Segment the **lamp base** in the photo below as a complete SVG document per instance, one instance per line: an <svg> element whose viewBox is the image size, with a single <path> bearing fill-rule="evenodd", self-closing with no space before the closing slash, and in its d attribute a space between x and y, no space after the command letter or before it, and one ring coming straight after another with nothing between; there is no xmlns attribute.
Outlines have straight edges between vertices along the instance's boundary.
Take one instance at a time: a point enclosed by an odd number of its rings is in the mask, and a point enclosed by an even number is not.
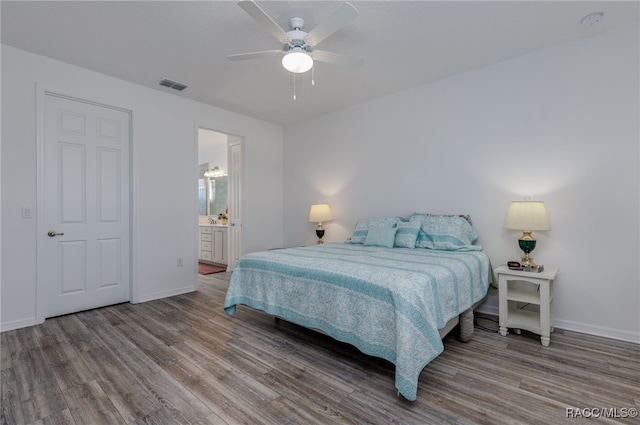
<svg viewBox="0 0 640 425"><path fill-rule="evenodd" d="M533 258L528 254L530 253L525 253L525 254L522 258L520 263L522 268L526 268L528 267L532 269L533 270L537 270L538 266L533 260Z"/></svg>
<svg viewBox="0 0 640 425"><path fill-rule="evenodd" d="M539 267L533 262L533 258L529 255L536 247L536 240L532 236L531 231L523 231L523 234L519 240L519 245L520 249L525 253L521 260L521 267L529 267L533 269Z"/></svg>
<svg viewBox="0 0 640 425"><path fill-rule="evenodd" d="M323 243L322 239L325 233L325 231L321 223L319 223L317 228L316 229L316 235L318 238L317 244L323 244Z"/></svg>

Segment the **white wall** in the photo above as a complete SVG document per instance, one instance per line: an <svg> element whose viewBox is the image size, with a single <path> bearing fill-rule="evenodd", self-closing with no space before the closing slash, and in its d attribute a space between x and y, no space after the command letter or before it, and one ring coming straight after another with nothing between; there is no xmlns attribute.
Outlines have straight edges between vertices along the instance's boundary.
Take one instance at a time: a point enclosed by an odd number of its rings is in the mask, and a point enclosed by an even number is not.
<svg viewBox="0 0 640 425"><path fill-rule="evenodd" d="M0 328L4 330L34 324L36 316L36 219L21 219L21 206L37 207L36 184L36 86L131 109L133 113L133 165L133 294L137 302L193 290L197 281L196 227L197 223L196 168L197 159L196 124L245 138L244 159L244 246L246 253L282 245L282 127L166 93L129 83L3 45L2 50L2 224L1 297ZM184 268L175 267L179 257L184 259Z"/></svg>
<svg viewBox="0 0 640 425"><path fill-rule="evenodd" d="M324 200L332 206L334 220L325 224L327 242L346 240L359 218L371 216L409 215L414 212L470 213L482 244L495 266L522 255L517 246L518 232L503 230L502 224L509 202L526 196L546 202L553 231L534 233L539 243L532 255L539 264L556 265L561 269L556 284L556 327L640 342L639 203L639 30L635 25L550 48L286 127L284 133L285 243L290 246L313 242L315 224L306 222L310 204ZM497 298L494 294L482 308L497 314Z"/></svg>

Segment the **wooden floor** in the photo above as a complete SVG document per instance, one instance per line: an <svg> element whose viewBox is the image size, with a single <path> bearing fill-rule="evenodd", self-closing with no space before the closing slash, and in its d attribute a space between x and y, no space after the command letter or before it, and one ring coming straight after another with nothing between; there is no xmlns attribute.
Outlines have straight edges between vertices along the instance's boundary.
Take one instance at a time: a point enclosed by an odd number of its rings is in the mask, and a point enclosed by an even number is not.
<svg viewBox="0 0 640 425"><path fill-rule="evenodd" d="M617 408L606 412L623 417L627 409L640 407L640 345L557 330L553 333L550 347L544 348L533 334L499 336L494 321L480 317L473 341L463 344L452 335L445 339L445 352L421 371L417 402L409 402L396 396L393 365L364 355L353 348L329 338L241 306L233 320L221 310L230 273L202 276L199 292L135 305L124 304L47 320L43 325L1 333L1 380L2 424L322 424L326 423L387 424L484 424L639 423L638 418L567 418L567 408ZM581 411L577 414L595 415L597 411Z"/></svg>

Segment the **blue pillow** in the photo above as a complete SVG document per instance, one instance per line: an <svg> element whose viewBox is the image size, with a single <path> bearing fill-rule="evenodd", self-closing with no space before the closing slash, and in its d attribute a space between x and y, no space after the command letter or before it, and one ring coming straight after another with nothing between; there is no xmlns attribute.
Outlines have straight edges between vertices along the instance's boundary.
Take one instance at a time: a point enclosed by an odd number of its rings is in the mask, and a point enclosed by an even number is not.
<svg viewBox="0 0 640 425"><path fill-rule="evenodd" d="M425 217L459 217L464 218L472 227L473 225L469 214L444 214L422 213L414 213L409 217L408 222L418 222L422 223Z"/></svg>
<svg viewBox="0 0 640 425"><path fill-rule="evenodd" d="M362 244L365 242L369 229L375 227L394 227L398 222L406 220L401 217L387 217L383 218L371 218L363 219L358 222L351 238L345 242L357 244Z"/></svg>
<svg viewBox="0 0 640 425"><path fill-rule="evenodd" d="M398 229L397 227L373 227L368 229L367 235L363 245L368 246L378 246L391 248L394 246L396 233Z"/></svg>
<svg viewBox="0 0 640 425"><path fill-rule="evenodd" d="M419 232L421 228L421 223L417 222L399 222L397 225L398 230L395 237L395 246L398 247L411 248L415 248L417 238Z"/></svg>
<svg viewBox="0 0 640 425"><path fill-rule="evenodd" d="M422 218L422 225L416 241L416 247L441 250L477 250L482 248L471 245L477 240L477 234L469 223L464 217L454 216L439 216L427 215Z"/></svg>

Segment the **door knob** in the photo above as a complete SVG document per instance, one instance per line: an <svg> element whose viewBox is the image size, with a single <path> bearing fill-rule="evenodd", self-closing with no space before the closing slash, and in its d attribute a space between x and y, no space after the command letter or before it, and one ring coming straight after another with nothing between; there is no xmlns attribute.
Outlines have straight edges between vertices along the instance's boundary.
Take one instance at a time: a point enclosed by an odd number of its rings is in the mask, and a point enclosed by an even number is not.
<svg viewBox="0 0 640 425"><path fill-rule="evenodd" d="M54 231L50 231L46 234L50 237L54 237L60 235L64 235L64 233L58 233Z"/></svg>

